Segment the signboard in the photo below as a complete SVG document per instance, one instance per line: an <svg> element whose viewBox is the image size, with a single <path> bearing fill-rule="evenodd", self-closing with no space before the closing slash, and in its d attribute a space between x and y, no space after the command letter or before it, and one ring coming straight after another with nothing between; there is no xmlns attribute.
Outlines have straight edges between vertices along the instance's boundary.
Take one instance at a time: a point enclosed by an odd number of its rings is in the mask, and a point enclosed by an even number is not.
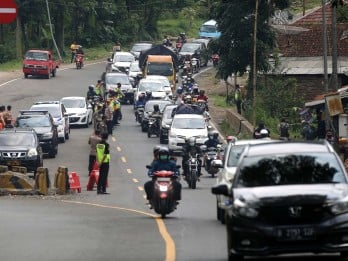
<svg viewBox="0 0 348 261"><path fill-rule="evenodd" d="M0 24L8 24L13 22L14 21L15 21L17 14L17 6L15 2L15 0L0 0Z"/></svg>
<svg viewBox="0 0 348 261"><path fill-rule="evenodd" d="M325 96L326 106L330 115L330 116L334 116L343 113L343 108L340 94L337 94L333 95Z"/></svg>

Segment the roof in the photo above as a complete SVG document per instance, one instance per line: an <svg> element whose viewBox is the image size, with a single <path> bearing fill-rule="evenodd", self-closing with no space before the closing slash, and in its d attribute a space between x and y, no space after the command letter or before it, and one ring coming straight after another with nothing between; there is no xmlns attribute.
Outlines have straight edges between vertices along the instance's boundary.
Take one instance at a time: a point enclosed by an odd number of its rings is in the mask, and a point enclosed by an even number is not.
<svg viewBox="0 0 348 261"><path fill-rule="evenodd" d="M331 92L324 94L319 95L315 97L313 101L307 102L305 103L305 107L313 107L317 106L322 105L325 103L325 97L328 96L336 94L340 94L341 99L343 98L347 98L348 96L348 85L337 90L337 92Z"/></svg>
<svg viewBox="0 0 348 261"><path fill-rule="evenodd" d="M218 23L214 20L209 20L205 22L204 21L203 25L215 25Z"/></svg>
<svg viewBox="0 0 348 261"><path fill-rule="evenodd" d="M203 118L204 118L204 116L200 114L177 114L173 117L176 118L183 118L185 119L190 118L194 119L195 118L200 118L198 119Z"/></svg>
<svg viewBox="0 0 348 261"><path fill-rule="evenodd" d="M62 100L64 99L75 100L83 100L81 99L85 100L85 97L79 96L69 96L67 97L62 97L61 101Z"/></svg>
<svg viewBox="0 0 348 261"><path fill-rule="evenodd" d="M141 53L139 57L139 63L140 67L144 67L145 66L146 58L149 55L168 55L172 56L176 69L178 66L178 59L177 54L168 48L162 45L155 45L155 46Z"/></svg>

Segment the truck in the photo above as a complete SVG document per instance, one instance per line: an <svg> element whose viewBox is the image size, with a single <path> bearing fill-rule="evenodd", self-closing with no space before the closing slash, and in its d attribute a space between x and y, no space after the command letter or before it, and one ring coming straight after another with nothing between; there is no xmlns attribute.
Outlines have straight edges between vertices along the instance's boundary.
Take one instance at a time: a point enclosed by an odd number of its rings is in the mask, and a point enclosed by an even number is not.
<svg viewBox="0 0 348 261"><path fill-rule="evenodd" d="M141 68L144 79L148 75L159 75L166 76L171 84L172 92L174 93L176 89L176 83L178 82L177 77L177 73L179 69L179 61L176 53L168 48L162 45L157 45L152 48L146 51L141 53L139 57L139 67Z"/></svg>
<svg viewBox="0 0 348 261"><path fill-rule="evenodd" d="M52 52L48 50L40 50L32 49L27 51L24 57L23 64L23 68L24 78L28 78L29 75L36 76L43 76L48 79L52 76L52 77L56 77L56 72L60 65L59 61L54 59Z"/></svg>

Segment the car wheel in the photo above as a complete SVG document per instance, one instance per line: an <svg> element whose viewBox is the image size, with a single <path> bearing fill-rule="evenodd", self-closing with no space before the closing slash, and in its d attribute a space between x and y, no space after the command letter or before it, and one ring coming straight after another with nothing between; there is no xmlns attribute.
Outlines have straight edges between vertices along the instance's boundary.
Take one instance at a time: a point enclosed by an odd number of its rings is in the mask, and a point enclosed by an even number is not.
<svg viewBox="0 0 348 261"><path fill-rule="evenodd" d="M66 134L65 132L65 139L68 140L69 140L70 136L69 137L70 130L70 128Z"/></svg>
<svg viewBox="0 0 348 261"><path fill-rule="evenodd" d="M166 141L162 134L160 134L160 144L166 144Z"/></svg>
<svg viewBox="0 0 348 261"><path fill-rule="evenodd" d="M226 213L224 209L220 209L220 220L221 224L225 224L226 222L226 217L225 219Z"/></svg>
<svg viewBox="0 0 348 261"><path fill-rule="evenodd" d="M65 143L66 140L65 135L64 137L60 137L59 140L61 143Z"/></svg>
<svg viewBox="0 0 348 261"><path fill-rule="evenodd" d="M244 257L243 256L230 253L228 259L228 261L243 261L244 259Z"/></svg>
<svg viewBox="0 0 348 261"><path fill-rule="evenodd" d="M217 220L220 221L221 219L221 210L218 206L218 200L216 203Z"/></svg>
<svg viewBox="0 0 348 261"><path fill-rule="evenodd" d="M28 74L25 73L24 76L25 80L26 79L28 78Z"/></svg>
<svg viewBox="0 0 348 261"><path fill-rule="evenodd" d="M52 77L55 77L56 75L56 70L55 68L52 72Z"/></svg>

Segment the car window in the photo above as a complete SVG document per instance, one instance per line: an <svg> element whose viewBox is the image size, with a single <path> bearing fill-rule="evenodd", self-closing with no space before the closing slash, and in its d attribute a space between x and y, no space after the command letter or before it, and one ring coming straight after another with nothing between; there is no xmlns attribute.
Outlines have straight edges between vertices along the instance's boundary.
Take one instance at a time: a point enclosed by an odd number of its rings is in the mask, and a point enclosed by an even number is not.
<svg viewBox="0 0 348 261"><path fill-rule="evenodd" d="M152 112L153 110L153 106L154 104L158 104L160 109L160 111L164 112L163 111L163 110L165 107L169 102L147 102L145 105L145 111L148 112Z"/></svg>
<svg viewBox="0 0 348 261"><path fill-rule="evenodd" d="M35 139L32 133L22 133L18 132L16 133L0 133L0 146L16 146L20 145L23 146L31 146L35 147L36 146L35 141Z"/></svg>
<svg viewBox="0 0 348 261"><path fill-rule="evenodd" d="M346 183L345 175L337 159L333 154L325 153L312 153L308 155L299 154L283 155L245 157L241 163L241 169L236 181L238 187L256 187L263 186L286 185L309 184L340 183Z"/></svg>
<svg viewBox="0 0 348 261"><path fill-rule="evenodd" d="M114 60L114 62L131 62L135 61L135 59L133 55L115 55Z"/></svg>
<svg viewBox="0 0 348 261"><path fill-rule="evenodd" d="M21 116L16 119L15 127L29 128L32 127L50 127L51 125L51 123L48 117L44 116Z"/></svg>
<svg viewBox="0 0 348 261"><path fill-rule="evenodd" d="M147 68L147 74L150 75L156 75L171 76L173 73L173 65L170 63L148 63Z"/></svg>
<svg viewBox="0 0 348 261"><path fill-rule="evenodd" d="M61 112L59 108L59 106L35 106L35 105L31 107L31 110L39 110L48 111L54 118L58 118L61 117Z"/></svg>
<svg viewBox="0 0 348 261"><path fill-rule="evenodd" d="M227 164L228 167L233 167L237 166L238 161L241 154L246 145L236 145L232 146L229 152Z"/></svg>
<svg viewBox="0 0 348 261"><path fill-rule="evenodd" d="M107 75L106 78L106 84L111 84L116 85L117 83L121 83L121 85L125 84L128 85L130 84L129 79L127 75Z"/></svg>
<svg viewBox="0 0 348 261"><path fill-rule="evenodd" d="M175 118L172 124L172 127L178 129L202 129L206 128L206 127L204 119L194 118L177 118L176 120Z"/></svg>
<svg viewBox="0 0 348 261"><path fill-rule="evenodd" d="M193 52L198 49L200 48L200 44L184 44L181 49L180 52Z"/></svg>
<svg viewBox="0 0 348 261"><path fill-rule="evenodd" d="M163 87L162 83L156 82L141 82L139 85L139 91L144 91L142 92L149 91L155 92L158 91L164 91L164 87Z"/></svg>
<svg viewBox="0 0 348 261"><path fill-rule="evenodd" d="M138 63L132 63L130 66L130 71L139 72L141 71L139 67Z"/></svg>
<svg viewBox="0 0 348 261"><path fill-rule="evenodd" d="M170 106L170 107L165 108L163 115L163 119L168 119L172 118L172 113L175 108L175 107Z"/></svg>
<svg viewBox="0 0 348 261"><path fill-rule="evenodd" d="M84 100L80 99L63 99L62 102L66 108L85 108L85 104L86 104Z"/></svg>
<svg viewBox="0 0 348 261"><path fill-rule="evenodd" d="M152 45L150 44L136 44L132 47L131 51L140 52L140 51L150 49Z"/></svg>

